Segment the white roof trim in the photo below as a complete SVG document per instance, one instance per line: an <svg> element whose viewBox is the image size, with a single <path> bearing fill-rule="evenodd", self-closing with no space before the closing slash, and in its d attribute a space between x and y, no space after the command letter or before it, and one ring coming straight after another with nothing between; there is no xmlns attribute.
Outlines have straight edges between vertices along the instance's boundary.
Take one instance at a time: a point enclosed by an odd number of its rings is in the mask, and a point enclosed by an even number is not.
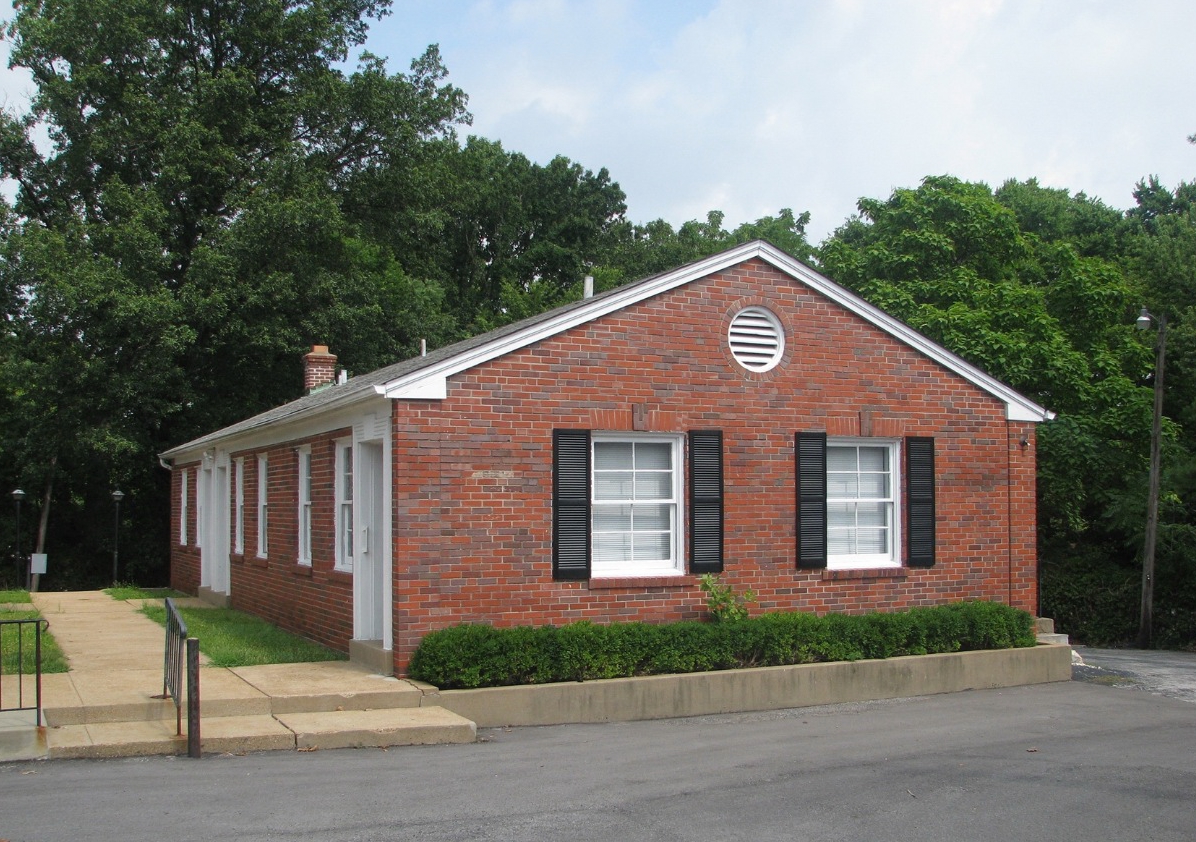
<svg viewBox="0 0 1196 842"><path fill-rule="evenodd" d="M447 379L453 375L611 313L753 258L759 258L822 294L1005 403L1007 420L1038 422L1053 419L1055 415L851 292L762 241L753 241L703 260L603 296L587 306L579 307L518 332L475 347L435 364L374 387L378 394L391 399L444 399L447 395Z"/></svg>

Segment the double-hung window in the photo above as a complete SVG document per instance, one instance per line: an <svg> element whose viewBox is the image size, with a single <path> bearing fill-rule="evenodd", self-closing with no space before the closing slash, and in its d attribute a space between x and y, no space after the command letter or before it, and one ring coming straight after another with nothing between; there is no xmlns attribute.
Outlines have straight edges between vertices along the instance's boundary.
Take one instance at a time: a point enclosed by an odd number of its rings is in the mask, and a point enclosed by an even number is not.
<svg viewBox="0 0 1196 842"><path fill-rule="evenodd" d="M354 543L353 523L354 519L353 474L353 446L351 440L346 439L336 442L335 507L335 530L336 536L335 559L335 568L342 570L351 570L353 565Z"/></svg>
<svg viewBox="0 0 1196 842"><path fill-rule="evenodd" d="M234 528L234 553L240 555L244 553L244 513L245 509L244 484L245 465L243 457L238 457L234 462L234 495L235 499Z"/></svg>
<svg viewBox="0 0 1196 842"><path fill-rule="evenodd" d="M184 468L181 473L180 506L179 545L188 545L189 494L189 469Z"/></svg>
<svg viewBox="0 0 1196 842"><path fill-rule="evenodd" d="M827 476L827 536L828 566L842 568L895 566L899 564L896 506L897 468L900 458L896 442L884 444L831 441L826 448Z"/></svg>
<svg viewBox="0 0 1196 842"><path fill-rule="evenodd" d="M617 437L595 436L592 445L592 492L591 509L592 575L596 577L611 576L655 576L683 573L679 516L681 492L680 439L676 437Z"/></svg>
<svg viewBox="0 0 1196 842"><path fill-rule="evenodd" d="M553 578L561 580L679 576L687 571L691 574L722 572L723 566L723 443L721 430L692 430L686 435L598 432L582 429L553 430Z"/></svg>
<svg viewBox="0 0 1196 842"><path fill-rule="evenodd" d="M935 563L935 487L934 438L910 436L903 441L868 439L830 439L822 432L798 433L796 443L797 475L797 560L799 568L865 569L903 566L914 567L932 567Z"/></svg>
<svg viewBox="0 0 1196 842"><path fill-rule="evenodd" d="M197 468L195 488L195 501L196 523L194 538L194 544L197 548L202 546L203 533L206 526L206 516L204 506L206 488L210 483L210 473Z"/></svg>
<svg viewBox="0 0 1196 842"><path fill-rule="evenodd" d="M311 493L312 489L311 450L308 446L300 447L297 453L298 461L298 563L302 565L311 565L312 561L311 544L311 520L312 510Z"/></svg>
<svg viewBox="0 0 1196 842"><path fill-rule="evenodd" d="M268 460L266 455L258 455L257 460L257 557L262 558L268 557Z"/></svg>

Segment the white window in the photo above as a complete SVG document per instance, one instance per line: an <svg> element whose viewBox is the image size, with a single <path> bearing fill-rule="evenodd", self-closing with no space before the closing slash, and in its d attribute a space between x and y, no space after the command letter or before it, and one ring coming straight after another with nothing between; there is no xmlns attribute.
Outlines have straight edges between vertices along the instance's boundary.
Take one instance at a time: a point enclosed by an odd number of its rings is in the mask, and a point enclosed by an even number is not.
<svg viewBox="0 0 1196 842"><path fill-rule="evenodd" d="M204 505L206 488L210 483L210 471L203 471L197 468L195 488L195 497L196 527L194 538L194 544L197 548L202 546L202 539L206 523Z"/></svg>
<svg viewBox="0 0 1196 842"><path fill-rule="evenodd" d="M257 460L257 557L266 558L268 554L268 460L266 455L258 455Z"/></svg>
<svg viewBox="0 0 1196 842"><path fill-rule="evenodd" d="M189 469L183 469L181 473L180 508L180 516L179 545L188 545L189 494Z"/></svg>
<svg viewBox="0 0 1196 842"><path fill-rule="evenodd" d="M335 513L335 531L336 535L335 568L343 570L352 570L354 549L353 532L353 447L350 439L336 442Z"/></svg>
<svg viewBox="0 0 1196 842"><path fill-rule="evenodd" d="M681 498L680 438L668 436L614 436L595 435L592 443L591 576L603 577L679 575L684 572L681 550L682 542L679 518L679 502Z"/></svg>
<svg viewBox="0 0 1196 842"><path fill-rule="evenodd" d="M827 445L827 565L833 568L867 568L899 565L898 500L900 452L897 443L833 441Z"/></svg>
<svg viewBox="0 0 1196 842"><path fill-rule="evenodd" d="M312 485L311 462L311 447L303 446L298 451L298 563L304 565L310 565L312 561L311 550L311 493Z"/></svg>
<svg viewBox="0 0 1196 842"><path fill-rule="evenodd" d="M244 494L244 458L237 458L234 462L234 478L235 514L234 537L234 554L244 554L244 509L245 505Z"/></svg>

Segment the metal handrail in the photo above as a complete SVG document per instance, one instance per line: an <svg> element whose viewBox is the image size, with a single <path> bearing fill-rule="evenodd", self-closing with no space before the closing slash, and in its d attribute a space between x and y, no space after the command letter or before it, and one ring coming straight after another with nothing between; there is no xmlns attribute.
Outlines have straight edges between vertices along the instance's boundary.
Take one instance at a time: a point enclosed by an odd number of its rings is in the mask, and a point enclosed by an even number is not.
<svg viewBox="0 0 1196 842"><path fill-rule="evenodd" d="M173 600L168 597L165 601L166 615L166 632L162 698L173 699L176 709L176 736L182 736L182 722L181 718L183 677L184 663L187 671L188 727L188 756L201 757L200 720L199 660L199 647L197 638L189 637L186 624Z"/></svg>
<svg viewBox="0 0 1196 842"><path fill-rule="evenodd" d="M176 709L176 735L182 736L181 714L182 696L182 678L186 641L188 635L187 626L172 599L168 597L165 599L166 621L163 687L162 698L173 699Z"/></svg>
<svg viewBox="0 0 1196 842"><path fill-rule="evenodd" d="M4 627L13 626L17 629L16 660L17 707L5 707L3 700L3 660L0 656L0 710L35 710L36 726L40 728L42 724L41 712L42 708L42 656L41 635L43 630L48 629L49 623L43 618L24 618L26 619L0 620L0 649L3 649ZM33 707L25 704L23 663L24 665L24 634L23 629L25 625L34 625L34 656L35 698Z"/></svg>

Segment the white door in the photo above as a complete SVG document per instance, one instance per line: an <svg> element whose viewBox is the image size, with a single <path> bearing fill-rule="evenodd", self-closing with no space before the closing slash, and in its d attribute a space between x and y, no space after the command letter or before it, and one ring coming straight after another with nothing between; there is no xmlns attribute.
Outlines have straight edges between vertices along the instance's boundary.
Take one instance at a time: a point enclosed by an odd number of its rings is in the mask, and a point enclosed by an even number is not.
<svg viewBox="0 0 1196 842"><path fill-rule="evenodd" d="M386 646L385 621L385 562L390 540L384 522L384 450L380 442L363 442L356 448L358 484L355 511L357 519L357 551L354 563L354 638L358 640L383 641Z"/></svg>
<svg viewBox="0 0 1196 842"><path fill-rule="evenodd" d="M229 503L228 470L226 464L214 468L206 465L200 470L196 497L197 505L197 533L200 543L201 571L201 584L217 593L228 594L230 589L229 553Z"/></svg>
<svg viewBox="0 0 1196 842"><path fill-rule="evenodd" d="M211 538L205 544L212 554L212 589L218 593L231 594L230 563L230 527L229 516L230 506L228 465L221 465L216 468L210 497L209 516L208 520L211 524Z"/></svg>

